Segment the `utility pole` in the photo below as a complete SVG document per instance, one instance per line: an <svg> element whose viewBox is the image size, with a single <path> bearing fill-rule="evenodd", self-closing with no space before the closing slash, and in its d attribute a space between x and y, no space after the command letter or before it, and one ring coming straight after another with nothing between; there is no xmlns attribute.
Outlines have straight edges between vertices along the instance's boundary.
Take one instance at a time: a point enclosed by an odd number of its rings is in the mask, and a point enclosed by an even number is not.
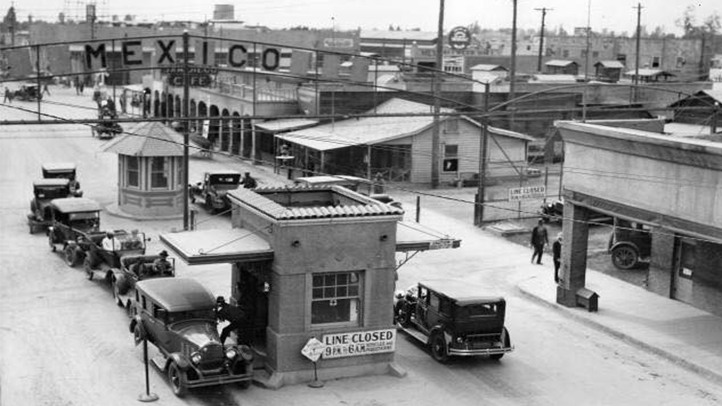
<svg viewBox="0 0 722 406"><path fill-rule="evenodd" d="M441 107L440 103L441 91L441 87L443 56L443 44L444 34L443 30L444 8L444 0L440 0L440 5L438 27L436 49L436 68L434 71L433 92L434 104L434 110L432 132L431 171L431 185L432 189L436 189L439 185L439 172L440 144L440 122L439 118Z"/></svg>
<svg viewBox="0 0 722 406"><path fill-rule="evenodd" d="M474 224L479 227L483 224L485 193L485 185L484 183L486 175L487 167L488 131L489 118L488 116L489 104L490 82L483 83L485 87L484 108L484 117L482 120L482 132L480 140L479 163L479 182L475 204L475 219Z"/></svg>
<svg viewBox="0 0 722 406"><path fill-rule="evenodd" d="M637 7L637 20L636 37L635 74L633 84L634 82L634 100L636 103L637 97L637 88L639 81L639 75L640 53L640 47L641 25L641 11L642 7L640 3L638 3Z"/></svg>
<svg viewBox="0 0 722 406"><path fill-rule="evenodd" d="M535 8L535 10L542 12L542 16L540 34L540 40L538 56L538 64L537 68L538 72L542 73L542 66L543 48L544 36L545 24L545 20L546 12L554 9L542 8Z"/></svg>
<svg viewBox="0 0 722 406"><path fill-rule="evenodd" d="M586 36L585 66L584 81L585 85L584 86L583 100L582 113L582 122L586 122L587 111L588 89L589 86L588 73L590 54L591 23L591 0L588 0Z"/></svg>
<svg viewBox="0 0 722 406"><path fill-rule="evenodd" d="M515 97L515 81L517 40L516 42L517 24L517 0L513 0L513 18L512 27L511 50L511 58L510 77L509 100L513 100Z"/></svg>
<svg viewBox="0 0 722 406"><path fill-rule="evenodd" d="M183 148L183 171L182 175L183 179L183 199L184 203L183 208L183 228L185 231L189 230L189 141L190 121L186 119L184 127L183 136L184 141ZM187 119L189 115L189 52L189 32L185 30L182 37L183 55L183 117Z"/></svg>

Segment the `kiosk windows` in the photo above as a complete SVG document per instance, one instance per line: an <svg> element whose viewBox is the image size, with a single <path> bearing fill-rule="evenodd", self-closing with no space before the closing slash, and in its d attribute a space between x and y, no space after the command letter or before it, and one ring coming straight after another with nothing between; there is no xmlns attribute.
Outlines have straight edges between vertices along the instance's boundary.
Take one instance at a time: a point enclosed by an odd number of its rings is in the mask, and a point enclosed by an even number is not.
<svg viewBox="0 0 722 406"><path fill-rule="evenodd" d="M350 272L324 273L314 274L312 278L312 289L311 324L316 325L338 324L343 325L358 325L361 302L362 281L363 273L358 271Z"/></svg>

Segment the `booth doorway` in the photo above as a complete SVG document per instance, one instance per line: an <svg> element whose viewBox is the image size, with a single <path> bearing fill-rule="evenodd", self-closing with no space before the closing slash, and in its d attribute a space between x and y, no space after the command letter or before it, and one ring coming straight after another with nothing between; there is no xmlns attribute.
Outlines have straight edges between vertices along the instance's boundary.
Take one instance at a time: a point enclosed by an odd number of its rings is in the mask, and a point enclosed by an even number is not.
<svg viewBox="0 0 722 406"><path fill-rule="evenodd" d="M265 353L266 343L266 328L268 324L268 298L271 287L270 282L271 263L267 261L261 262L239 263L234 266L232 278L233 287L232 292L232 302L241 307L246 313L248 324L247 328L240 332L241 336L239 338L242 342L251 346L257 353Z"/></svg>
<svg viewBox="0 0 722 406"><path fill-rule="evenodd" d="M678 245L674 272L673 277L672 298L686 303L693 304L693 276L695 267L696 251L696 244L691 240L681 238Z"/></svg>

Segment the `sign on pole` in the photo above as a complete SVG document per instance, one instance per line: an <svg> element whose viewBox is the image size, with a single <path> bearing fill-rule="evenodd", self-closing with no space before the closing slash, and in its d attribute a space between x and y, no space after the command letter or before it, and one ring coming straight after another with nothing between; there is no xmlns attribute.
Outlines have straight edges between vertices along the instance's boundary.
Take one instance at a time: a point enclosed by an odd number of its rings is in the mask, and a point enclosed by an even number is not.
<svg viewBox="0 0 722 406"><path fill-rule="evenodd" d="M539 186L533 186L513 188L508 189L508 196L509 201L518 201L534 199L543 198L546 196L546 188L543 184Z"/></svg>
<svg viewBox="0 0 722 406"><path fill-rule="evenodd" d="M320 358L324 351L326 346L320 341L314 337L311 337L301 351L303 355L313 362L317 362L319 358Z"/></svg>
<svg viewBox="0 0 722 406"><path fill-rule="evenodd" d="M455 50L463 50L467 48L471 43L471 34L468 28L461 26L457 26L450 31L448 38L450 46Z"/></svg>

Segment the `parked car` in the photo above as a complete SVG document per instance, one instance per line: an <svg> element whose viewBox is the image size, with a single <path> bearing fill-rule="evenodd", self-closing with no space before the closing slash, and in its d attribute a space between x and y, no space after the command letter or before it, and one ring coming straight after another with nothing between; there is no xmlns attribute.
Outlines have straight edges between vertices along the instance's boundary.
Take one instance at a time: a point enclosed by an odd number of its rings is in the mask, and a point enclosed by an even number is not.
<svg viewBox="0 0 722 406"><path fill-rule="evenodd" d="M112 230L113 240L113 250L106 250L102 245L102 239L93 238L84 253L83 267L86 273L88 280L92 280L97 274L102 279L112 285L115 275L122 266L122 259L126 256L131 256L144 255L146 248L146 238L144 233L133 230L129 232L125 230Z"/></svg>
<svg viewBox="0 0 722 406"><path fill-rule="evenodd" d="M451 356L488 356L493 359L500 359L507 353L513 350L508 329L504 326L506 305L506 300L502 296L482 294L483 288L464 282L452 280L422 281L405 291L397 293L394 309L395 321L402 330L429 347L432 357L439 362L445 363Z"/></svg>
<svg viewBox="0 0 722 406"><path fill-rule="evenodd" d="M48 230L48 240L52 251L56 251L58 244L62 247L62 251L65 261L71 268L82 262L91 245L99 243L106 234L99 230L100 224L100 205L93 200L85 198L61 198L52 200L49 205L51 216L51 224Z"/></svg>
<svg viewBox="0 0 722 406"><path fill-rule="evenodd" d="M158 255L125 255L120 260L120 267L114 270L111 281L113 294L118 305L125 308L131 318L136 315L134 313L136 307L133 302L135 295L136 284L141 281L159 278L175 277L175 259L171 258L167 259L170 264L170 268L166 270L160 270L155 267L155 261L161 257Z"/></svg>
<svg viewBox="0 0 722 406"><path fill-rule="evenodd" d="M314 186L329 186L333 185L342 186L378 201L398 208L402 208L401 203L395 200L389 195L385 193L377 193L373 188L381 186L367 179L354 176L344 175L320 175L318 176L300 177L295 179L294 184Z"/></svg>
<svg viewBox="0 0 722 406"><path fill-rule="evenodd" d="M198 199L205 204L207 210L213 212L224 211L230 209L231 205L226 195L229 191L234 190L239 188L241 180L241 173L236 171L225 170L221 171L216 171L206 172L202 182L199 182L195 185L190 187L191 202L195 203L196 199Z"/></svg>
<svg viewBox="0 0 722 406"><path fill-rule="evenodd" d="M180 397L184 396L189 389L200 387L224 384L237 383L245 389L249 386L253 378L252 362L254 357L252 351L247 345L224 345L220 340L216 318L216 300L209 290L193 279L181 278L161 278L137 282L135 296L136 313L129 326L137 344L145 338L157 347L163 357L153 358L153 362L160 371L166 373L173 392Z"/></svg>
<svg viewBox="0 0 722 406"><path fill-rule="evenodd" d="M611 255L612 263L619 269L625 270L634 268L639 265L642 259L650 257L651 251L651 239L650 228L646 225L617 218L614 222L614 226L613 231L610 236L609 247L608 251Z"/></svg>
<svg viewBox="0 0 722 406"><path fill-rule="evenodd" d="M30 203L30 211L27 215L29 230L31 234L50 225L52 216L49 206L52 200L58 198L66 198L70 196L69 181L66 179L44 179L33 182L33 198Z"/></svg>
<svg viewBox="0 0 722 406"><path fill-rule="evenodd" d="M553 200L541 205L538 213L545 222L561 222L564 216L563 212L564 204L563 199L558 200ZM601 224L599 223L609 224L613 222L613 217L603 213L597 212L592 210L588 221L593 224Z"/></svg>
<svg viewBox="0 0 722 406"><path fill-rule="evenodd" d="M80 187L80 183L77 179L77 167L75 163L62 162L60 163L44 163L42 166L42 176L46 179L69 179L69 186L72 196L78 197L82 197L83 193Z"/></svg>
<svg viewBox="0 0 722 406"><path fill-rule="evenodd" d="M42 95L38 86L36 83L23 83L18 90L14 92L13 98L22 101L35 101L39 99L42 100Z"/></svg>

